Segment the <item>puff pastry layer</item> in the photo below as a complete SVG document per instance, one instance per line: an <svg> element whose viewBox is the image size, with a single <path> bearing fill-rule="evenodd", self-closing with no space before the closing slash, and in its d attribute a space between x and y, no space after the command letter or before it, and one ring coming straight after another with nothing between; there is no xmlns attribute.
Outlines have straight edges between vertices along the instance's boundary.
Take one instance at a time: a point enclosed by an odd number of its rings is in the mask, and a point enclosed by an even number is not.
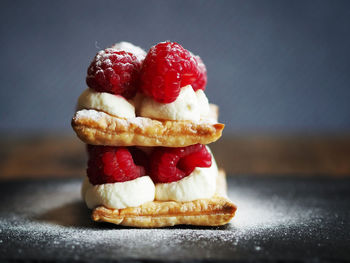
<svg viewBox="0 0 350 263"><path fill-rule="evenodd" d="M199 143L202 144L208 144L215 141L221 137L224 124L216 123L212 123L208 121L201 121L197 123L189 121L175 121L157 120L141 117L126 119L121 118L110 115L101 111L91 110L81 110L76 112L72 120L72 126L78 137L84 142L88 144L98 145L121 146L156 146L179 147L187 146ZM216 107L211 107L214 111Z"/></svg>
<svg viewBox="0 0 350 263"><path fill-rule="evenodd" d="M155 201L146 203L138 207L134 207L122 209L110 209L103 206L96 207L93 211L92 218L95 221L102 221L127 226L147 228L172 226L180 224L190 225L211 226L217 226L227 224L234 216L236 209L235 205L225 197L217 195L209 199L202 199L189 202L163 201ZM221 171L218 178L217 192L225 195L225 191L226 183L225 174Z"/></svg>

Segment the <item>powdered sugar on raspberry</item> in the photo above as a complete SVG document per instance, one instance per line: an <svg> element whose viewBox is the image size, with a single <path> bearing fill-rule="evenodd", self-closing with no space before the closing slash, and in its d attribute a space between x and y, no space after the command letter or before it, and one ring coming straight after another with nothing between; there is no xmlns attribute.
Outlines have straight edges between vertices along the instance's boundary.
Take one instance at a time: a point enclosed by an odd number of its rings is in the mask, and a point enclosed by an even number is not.
<svg viewBox="0 0 350 263"><path fill-rule="evenodd" d="M136 94L138 79L141 63L136 56L125 51L117 51L110 48L98 52L88 68L87 72L86 83L89 87L99 92L107 92L112 94L121 95L128 99L132 98Z"/></svg>
<svg viewBox="0 0 350 263"><path fill-rule="evenodd" d="M111 67L113 66L112 61L110 59L111 56L115 57L119 60L122 60L124 56L116 53L112 53L106 52L107 48L106 50L100 50L96 55L96 65L101 67L102 66L102 62L107 63L105 64Z"/></svg>
<svg viewBox="0 0 350 263"><path fill-rule="evenodd" d="M129 52L135 55L139 61L145 60L144 59L147 53L141 47L133 45L132 43L126 42L123 41L115 44L110 47L111 48L118 51L124 51Z"/></svg>

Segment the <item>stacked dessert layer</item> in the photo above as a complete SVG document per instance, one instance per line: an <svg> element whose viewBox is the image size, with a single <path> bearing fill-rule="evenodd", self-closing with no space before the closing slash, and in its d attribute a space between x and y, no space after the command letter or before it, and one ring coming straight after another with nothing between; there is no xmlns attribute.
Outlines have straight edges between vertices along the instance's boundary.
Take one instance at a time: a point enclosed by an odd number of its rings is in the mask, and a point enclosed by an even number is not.
<svg viewBox="0 0 350 263"><path fill-rule="evenodd" d="M225 196L225 180L223 171L219 173L214 157L206 145L220 138L224 125L217 122L218 112L217 106L210 104L204 92L207 80L206 68L201 59L174 42L162 42L152 47L147 54L144 50L129 43L121 42L97 53L89 67L86 82L88 87L78 99L77 111L72 120L72 126L80 139L87 144L88 160L87 176L82 186L82 196L89 208L93 209L93 220L98 221L105 221L117 224L140 227L159 227L180 224L207 225L225 225L234 215L236 208Z"/></svg>

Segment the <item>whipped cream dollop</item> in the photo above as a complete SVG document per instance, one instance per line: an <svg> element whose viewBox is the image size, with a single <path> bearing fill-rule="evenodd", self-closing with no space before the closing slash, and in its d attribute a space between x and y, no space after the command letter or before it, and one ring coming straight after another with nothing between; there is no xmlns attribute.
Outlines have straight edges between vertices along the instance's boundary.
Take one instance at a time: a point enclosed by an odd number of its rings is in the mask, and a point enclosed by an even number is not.
<svg viewBox="0 0 350 263"><path fill-rule="evenodd" d="M149 176L143 176L133 180L124 182L111 183L98 185L92 185L87 177L85 179L81 189L82 197L86 203L89 208L92 209L97 206L102 205L108 208L119 209L130 207L136 207L150 201L153 201L155 196L155 187L153 182Z"/></svg>
<svg viewBox="0 0 350 263"><path fill-rule="evenodd" d="M103 111L111 115L123 118L135 118L135 106L123 97L119 95L116 95L104 92L98 92L88 87L80 96L78 100L77 106L77 110L86 109L93 109Z"/></svg>
<svg viewBox="0 0 350 263"><path fill-rule="evenodd" d="M217 165L213 156L212 157L212 163L211 167L206 168L202 168L198 167L188 176L178 181L169 183L160 183L156 184L155 189L155 200L164 201L170 200L182 202L191 201L199 199L203 199L212 197L216 191L216 182L218 174L218 170Z"/></svg>
<svg viewBox="0 0 350 263"><path fill-rule="evenodd" d="M209 112L209 105L208 100L203 90L197 90L196 93L190 85L186 85L188 86L182 87L179 95L175 101L171 103L160 103L156 101L151 97L145 96L140 104L139 114L143 117L147 117L156 119L169 120L184 120L199 121L203 117L207 116Z"/></svg>
<svg viewBox="0 0 350 263"><path fill-rule="evenodd" d="M123 41L115 44L110 47L111 48L118 51L125 51L134 54L137 58L138 60L142 61L146 56L146 52L140 47L133 45L132 43L126 42Z"/></svg>

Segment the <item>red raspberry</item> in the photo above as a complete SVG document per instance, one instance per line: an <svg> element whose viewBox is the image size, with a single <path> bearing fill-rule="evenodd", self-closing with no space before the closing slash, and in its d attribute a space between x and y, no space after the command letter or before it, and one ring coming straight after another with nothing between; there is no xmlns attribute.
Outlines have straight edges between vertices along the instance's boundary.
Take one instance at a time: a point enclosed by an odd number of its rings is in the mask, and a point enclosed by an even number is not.
<svg viewBox="0 0 350 263"><path fill-rule="evenodd" d="M199 74L197 79L191 85L194 91L196 91L199 89L205 90L205 89L207 82L207 71L205 65L199 56L195 56L196 59L198 64Z"/></svg>
<svg viewBox="0 0 350 263"><path fill-rule="evenodd" d="M211 159L211 155L206 148L205 145L197 144L191 146L175 148L159 147L154 150L151 156L151 170L150 175L155 183L167 183L177 181L191 174L193 170L197 167L210 167L212 162Z"/></svg>
<svg viewBox="0 0 350 263"><path fill-rule="evenodd" d="M141 176L145 175L145 171L143 167L135 165L132 155L126 147L121 147L99 146L88 145L88 152L89 156L87 172L90 181L93 185L119 182L123 182L135 179Z"/></svg>
<svg viewBox="0 0 350 263"><path fill-rule="evenodd" d="M139 166L144 167L146 174L149 174L150 168L150 160L148 154L140 149L134 146L135 147L128 147L129 150L131 154L136 165Z"/></svg>
<svg viewBox="0 0 350 263"><path fill-rule="evenodd" d="M180 92L181 87L191 84L197 79L199 74L198 63L194 56L180 45L174 42L162 42L151 48L148 53L144 61L142 66L140 79L141 83L141 90L147 95L154 98L157 101L161 103L170 103L176 100Z"/></svg>
<svg viewBox="0 0 350 263"><path fill-rule="evenodd" d="M123 51L117 51L111 48L99 51L90 65L87 72L86 82L89 87L99 92L107 92L112 94L121 95L128 99L132 98L136 93L137 89L138 77L141 65L141 62L131 53Z"/></svg>

